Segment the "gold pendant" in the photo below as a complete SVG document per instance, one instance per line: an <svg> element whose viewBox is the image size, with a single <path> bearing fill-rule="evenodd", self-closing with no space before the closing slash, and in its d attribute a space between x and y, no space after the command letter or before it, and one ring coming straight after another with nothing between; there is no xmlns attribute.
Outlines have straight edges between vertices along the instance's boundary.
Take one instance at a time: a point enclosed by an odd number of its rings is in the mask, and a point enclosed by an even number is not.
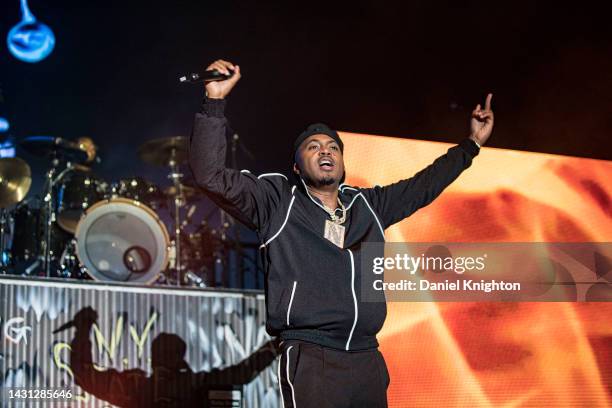
<svg viewBox="0 0 612 408"><path fill-rule="evenodd" d="M345 232L345 227L339 224L337 224L329 220L325 220L325 226L324 237L337 246L343 249Z"/></svg>

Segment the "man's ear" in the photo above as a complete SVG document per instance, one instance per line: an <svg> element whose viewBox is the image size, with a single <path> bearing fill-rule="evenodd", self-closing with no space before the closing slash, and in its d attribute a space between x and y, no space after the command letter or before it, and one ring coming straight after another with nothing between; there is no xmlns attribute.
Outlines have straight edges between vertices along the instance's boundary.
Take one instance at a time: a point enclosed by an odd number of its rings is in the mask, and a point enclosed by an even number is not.
<svg viewBox="0 0 612 408"><path fill-rule="evenodd" d="M298 164L294 162L293 167L293 171L298 175L300 175L300 170L297 165Z"/></svg>

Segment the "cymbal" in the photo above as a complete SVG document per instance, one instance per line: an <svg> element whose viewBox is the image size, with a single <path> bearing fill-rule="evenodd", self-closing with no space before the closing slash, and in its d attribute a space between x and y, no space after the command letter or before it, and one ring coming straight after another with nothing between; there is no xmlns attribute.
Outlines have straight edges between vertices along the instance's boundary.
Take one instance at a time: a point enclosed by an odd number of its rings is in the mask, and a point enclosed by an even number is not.
<svg viewBox="0 0 612 408"><path fill-rule="evenodd" d="M183 136L175 136L150 140L142 144L138 149L138 153L141 160L149 164L160 166L168 166L172 162L179 164L186 162L188 158L187 139Z"/></svg>
<svg viewBox="0 0 612 408"><path fill-rule="evenodd" d="M0 208L6 208L23 200L27 194L32 182L30 166L23 160L19 158L0 158Z"/></svg>
<svg viewBox="0 0 612 408"><path fill-rule="evenodd" d="M24 150L33 155L46 157L47 156L59 153L66 156L75 161L82 162L87 160L87 154L85 150L80 148L79 144L77 143L63 138L50 136L30 136L18 142L18 143Z"/></svg>

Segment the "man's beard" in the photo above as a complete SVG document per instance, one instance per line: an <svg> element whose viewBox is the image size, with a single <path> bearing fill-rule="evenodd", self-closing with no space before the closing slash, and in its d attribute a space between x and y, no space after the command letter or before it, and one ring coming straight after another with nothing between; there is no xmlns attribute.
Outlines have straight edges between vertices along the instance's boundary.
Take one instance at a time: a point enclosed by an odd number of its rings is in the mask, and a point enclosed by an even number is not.
<svg viewBox="0 0 612 408"><path fill-rule="evenodd" d="M337 181L332 177L324 177L318 180L319 186L327 186L332 185Z"/></svg>
<svg viewBox="0 0 612 408"><path fill-rule="evenodd" d="M314 180L309 177L305 175L303 177L305 183L310 186L317 187L329 186L334 184L337 180L334 178L330 176L325 176L320 178L316 180Z"/></svg>

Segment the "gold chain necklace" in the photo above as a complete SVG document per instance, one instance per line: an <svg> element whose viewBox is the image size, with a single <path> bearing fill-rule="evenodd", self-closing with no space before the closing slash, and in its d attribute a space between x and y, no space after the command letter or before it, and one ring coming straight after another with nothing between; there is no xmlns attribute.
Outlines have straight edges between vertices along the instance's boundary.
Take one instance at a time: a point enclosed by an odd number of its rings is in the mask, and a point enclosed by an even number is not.
<svg viewBox="0 0 612 408"><path fill-rule="evenodd" d="M324 204L322 200L320 200L323 208L329 215L331 219L331 221L338 225L343 224L346 220L346 213L347 211L345 207L341 201L339 197L337 199L339 205L342 212L342 214L339 218L336 214L337 209L332 209L328 207ZM306 185L305 184L306 189L310 190L310 188Z"/></svg>
<svg viewBox="0 0 612 408"><path fill-rule="evenodd" d="M322 203L323 207L325 210L329 215L332 221L337 224L343 224L346 220L346 209L340 199L338 197L338 204L340 205L340 209L342 213L342 214L339 218L336 214L337 209L334 210L328 207L324 204Z"/></svg>

